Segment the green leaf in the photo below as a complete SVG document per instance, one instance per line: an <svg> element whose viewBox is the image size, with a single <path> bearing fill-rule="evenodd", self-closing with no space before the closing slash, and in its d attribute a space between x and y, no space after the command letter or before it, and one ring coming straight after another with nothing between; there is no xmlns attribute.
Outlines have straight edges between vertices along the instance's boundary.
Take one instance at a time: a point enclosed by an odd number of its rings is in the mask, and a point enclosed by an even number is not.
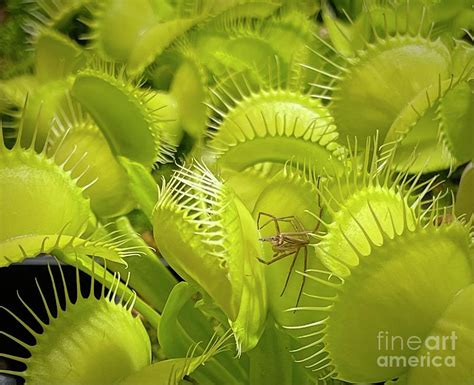
<svg viewBox="0 0 474 385"><path fill-rule="evenodd" d="M225 350L225 343L227 342L229 335L224 335L218 338L214 335L211 339L201 355L193 356L198 345L184 358L171 359L159 362L146 367L118 382L117 385L178 385L183 378L191 374L201 366L206 364L216 355Z"/></svg>
<svg viewBox="0 0 474 385"><path fill-rule="evenodd" d="M192 287L186 282L180 282L174 288L167 301L158 330L158 338L161 346L166 356L170 358L177 358L185 356L191 347L201 341L209 340L212 336L214 332L211 321L204 316L195 306L195 302L193 298L197 293L196 289ZM230 352L224 352L199 369L193 376L201 383L208 383L213 384L222 381L229 385L233 384L237 385L245 380L245 376L239 362L232 356ZM202 353L202 348L198 348L197 353Z"/></svg>

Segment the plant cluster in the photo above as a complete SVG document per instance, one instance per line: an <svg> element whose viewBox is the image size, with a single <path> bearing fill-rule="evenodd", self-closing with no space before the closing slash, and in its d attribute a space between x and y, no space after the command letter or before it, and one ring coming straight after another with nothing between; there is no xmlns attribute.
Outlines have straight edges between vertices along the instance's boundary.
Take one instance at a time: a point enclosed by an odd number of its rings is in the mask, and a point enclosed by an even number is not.
<svg viewBox="0 0 474 385"><path fill-rule="evenodd" d="M15 63L0 76L0 153L0 268L45 254L76 268L75 283L66 279L63 269L49 269L55 303L47 303L45 289L38 285L38 300L44 302L45 318L18 296L34 322L27 321L5 307L2 311L30 333L36 342L32 345L0 329L0 333L28 350L24 357L3 350L0 356L17 365L0 373L22 377L26 384L122 385L171 384L228 385L381 383L403 385L472 385L474 381L474 261L472 227L474 175L471 162L474 157L474 50L471 43L474 14L470 0L362 0L26 0L22 6L26 13L8 21L13 26L23 23L34 64L5 47L5 63ZM157 331L157 344L153 344L144 324ZM90 288L80 282L80 271L91 277ZM450 338L451 344L429 344Z"/></svg>

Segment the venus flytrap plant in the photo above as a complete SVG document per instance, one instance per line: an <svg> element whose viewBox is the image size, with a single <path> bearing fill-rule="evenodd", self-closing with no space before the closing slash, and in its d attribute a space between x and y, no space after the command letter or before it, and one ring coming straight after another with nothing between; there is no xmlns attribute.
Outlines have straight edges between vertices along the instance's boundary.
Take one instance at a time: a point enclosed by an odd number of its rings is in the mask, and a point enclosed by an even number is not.
<svg viewBox="0 0 474 385"><path fill-rule="evenodd" d="M94 275L90 257L99 255L118 264L127 264L124 258L142 255L145 245L126 245L130 234L119 230L109 231L110 226L98 224L91 210L89 199L84 196L84 192L97 180L93 177L89 183L81 183L83 179L91 169L84 162L85 158L84 154L73 162L69 162L76 152L73 148L62 163L58 162L58 153L63 150L60 143L54 152L48 152L46 144L40 153L34 151L35 137L29 148L21 148L23 124L20 124L20 131L16 142L12 148L7 148L3 142L0 148L2 175L2 216L15 216L15 222L10 224L1 222L0 263L1 267L46 253L54 254L64 262L74 265L90 274ZM153 323L156 316L147 305L138 300L139 306ZM39 213L43 212L36 220L28 219L32 211ZM103 282L109 286L113 284L111 277L105 274ZM79 166L84 169L77 175L72 175Z"/></svg>
<svg viewBox="0 0 474 385"><path fill-rule="evenodd" d="M329 181L319 191L330 223L326 224L326 233L316 247L320 258L326 267L341 277L345 277L351 273L345 265L357 266L358 258L353 252L353 246L357 246L364 250L367 246L364 237L365 231L370 227L370 234L378 238L376 230L378 223L372 219L373 212L379 213L383 220L382 224L386 232L392 226L397 232L401 229L404 218L408 218L407 227L412 225L413 210L420 206L423 199L436 182L433 178L419 184L420 174L411 175L406 172L397 174L391 170L393 161L396 156L397 147L392 148L380 154L378 148L377 139L366 141L366 150L358 154L357 141L350 155L351 167L341 176L330 177ZM346 233L353 235L355 239L347 239ZM353 215L347 215L345 211L349 212ZM358 224L364 225L358 229Z"/></svg>
<svg viewBox="0 0 474 385"><path fill-rule="evenodd" d="M76 270L76 285L77 299L72 298L60 267L63 294L49 267L55 301L54 308L45 302L44 291L38 286L48 318L46 323L20 298L23 304L32 315L42 329L40 333L9 310L4 309L34 336L37 343L31 346L11 335L4 334L27 349L32 355L28 358L2 354L3 357L27 364L27 369L22 371L1 370L0 372L22 376L28 383L62 383L65 377L73 379L74 384L131 384L140 383L177 384L186 375L190 374L226 347L230 333L213 334L199 356L194 357L199 345L193 345L182 358L162 361L158 364L150 365L151 351L149 338L139 318L132 315L132 309L137 300L136 294L120 283L120 275L114 275L110 285L110 290L106 293L103 287L100 292L96 292L94 265L92 265L92 277L89 292L84 295L85 289L80 284L78 270ZM51 358L59 355L75 363L74 369L69 365L52 366ZM68 339L56 338L63 333L68 334ZM114 351L107 355L102 354L104 349ZM112 327L114 334L107 333ZM66 306L60 305L63 299ZM122 298L117 302L117 295Z"/></svg>
<svg viewBox="0 0 474 385"><path fill-rule="evenodd" d="M439 41L432 41L420 36L400 36L396 35L369 46L354 59L346 59L346 66L341 72L342 77L333 86L337 88L333 95L334 99L332 110L337 124L344 133L349 133L360 137L373 135L375 127L379 129L383 138L404 104L411 101L418 93L431 84L436 84L440 75L445 80L449 75L449 50ZM406 58L406 62L400 62L396 71L406 76L402 87L400 83L402 79L393 77L395 69L387 64L392 61L391 55ZM353 121L350 117L352 112L363 108L367 111L358 121ZM404 94L383 100L386 95L380 88L384 86L385 92L401 90ZM363 87L364 91L364 99L358 98L352 94ZM378 78L374 79L371 74L378 70ZM376 113L375 106L379 106L380 112ZM407 55L414 51L420 55ZM354 100L353 104L347 104L348 100ZM389 85L389 79L394 83ZM416 68L416 73L412 71ZM416 83L412 81L416 78Z"/></svg>
<svg viewBox="0 0 474 385"><path fill-rule="evenodd" d="M78 14L89 1L90 0L58 0L54 1L50 0L42 0L38 1L32 0L26 0L25 4L27 11L31 16L23 27L29 35L29 39L32 44L34 44L39 30L44 27L51 29L59 29L69 22Z"/></svg>
<svg viewBox="0 0 474 385"><path fill-rule="evenodd" d="M33 135L36 135L36 150L39 151L45 143L52 122L60 110L67 107L67 95L71 83L67 77L85 65L87 57L83 49L68 37L54 30L39 27L33 45L35 60L35 76L25 84L26 88L22 90L13 90L9 92L6 86L6 97L10 104L9 109L5 111L6 115L10 115L12 120L10 125L17 130L21 122L23 126L23 145L28 146ZM19 93L23 95L17 102L14 97Z"/></svg>
<svg viewBox="0 0 474 385"><path fill-rule="evenodd" d="M225 313L233 330L239 352L245 352L255 346L261 334L267 308L265 283L262 268L257 259L261 252L257 234L252 217L243 204L236 198L234 193L213 175L205 166L195 163L190 168L180 167L173 175L170 181L160 188L158 201L154 211L153 224L155 234L167 234L162 238L156 236L157 247L177 272L191 282L198 285Z"/></svg>
<svg viewBox="0 0 474 385"><path fill-rule="evenodd" d="M433 2L395 1L370 1L356 1L351 4L344 4L340 2L334 2L335 6L344 17L340 20L333 19L337 27L334 31L336 40L341 44L340 38L346 40L345 46L352 45L354 49L360 48L364 38L368 40L374 37L375 32L380 34L385 31L396 32L402 26L408 33L416 33L419 29L418 21L422 20L422 31L426 32L430 30L434 37L439 37L448 42L452 37L459 38L464 35L462 28L468 28L473 23L470 19L472 12L468 3L462 0L453 2L445 1ZM323 8L327 16L331 15L331 11L326 1Z"/></svg>
<svg viewBox="0 0 474 385"><path fill-rule="evenodd" d="M235 95L226 85L218 86L213 92L213 102L209 106L212 112L209 125L216 131L210 133L210 139L207 144L210 153L220 167L240 171L260 163L271 162L283 164L289 159L293 159L297 163L311 163L320 170L332 164L332 171L342 167L340 160L343 155L343 150L336 142L338 135L331 116L320 101L304 94L277 86L255 90L246 82L244 77L244 90L234 81Z"/></svg>
<svg viewBox="0 0 474 385"><path fill-rule="evenodd" d="M90 11L90 21L85 21L90 30L86 38L91 41L91 47L107 60L113 60L119 62L126 62L137 43L137 42L150 27L157 22L151 3L147 1L140 0L138 1L127 1L115 2L111 1L93 2L89 5Z"/></svg>
<svg viewBox="0 0 474 385"><path fill-rule="evenodd" d="M13 113L13 121L14 127L18 130L21 123L23 132L21 139L23 147L28 147L34 137L35 149L39 152L46 143L49 133L49 129L58 111L66 107L68 90L70 85L66 79L60 79L55 81L45 83L41 83L28 94L21 108Z"/></svg>
<svg viewBox="0 0 474 385"><path fill-rule="evenodd" d="M376 342L368 346L367 341L375 341L380 330L388 331L388 335L396 335L405 338L414 335L424 340L456 293L472 281L468 232L466 228L459 224L449 225L439 229L432 225L425 228L417 223L416 229L395 237L392 241L386 241L385 245L373 250L369 256L374 262L361 263L349 277L345 278L334 292L336 296L334 302L324 306L319 305L298 309L302 311L312 311L319 316L322 327L319 333L322 337L320 347L310 344L316 341L316 337L309 338L303 347L295 349L295 354L303 356L299 360L305 363L310 370L317 370L326 367L332 371L334 376L351 382L372 381L400 376L403 372L403 368L377 367L377 357L384 354L403 356L414 354L409 350L390 351L385 348L377 349ZM345 326L347 323L365 326L349 332ZM455 258L446 256L450 247L456 247ZM408 279L400 283L392 278L404 274ZM307 324L302 326L306 332L318 333ZM384 314L372 313L370 309L380 309L385 308ZM413 313L419 311L423 314L423 322ZM420 295L424 297L427 308L421 306ZM309 277L318 278L317 272L309 272ZM433 287L430 279L435 279L440 284ZM406 285L412 281L413 288L407 290ZM353 354L347 354L347 348L350 344ZM432 262L445 258L444 264ZM421 246L430 253L425 254L420 251ZM392 263L384 263L387 259L393 259ZM324 361L317 359L326 354ZM391 298L391 302L386 302L387 295ZM380 268L380 264L386 264L386 268ZM468 384L470 380L466 375L465 380ZM315 352L311 351L310 347L315 347ZM415 255L424 256L415 259ZM427 275L430 281L426 283ZM397 293L404 293L400 297Z"/></svg>
<svg viewBox="0 0 474 385"><path fill-rule="evenodd" d="M270 1L255 2L251 1L217 2L204 0L187 3L183 1L176 4L173 11L164 19L160 21L160 15L154 15L150 9L154 6L147 1L134 2L130 1L124 1L120 3L106 2L89 7L91 11L91 21L84 21L92 29L87 38L91 40L94 48L104 55L106 59L127 63L127 69L131 75L139 75L171 44L195 25L216 16L233 17L253 16L257 17L266 16L277 7L277 3ZM125 17L127 21L127 31L121 28ZM116 34L122 34L123 38L110 38Z"/></svg>
<svg viewBox="0 0 474 385"><path fill-rule="evenodd" d="M51 272L53 307L42 284L37 298L44 304L47 320L20 298L37 324L31 324L9 309L5 311L37 340L32 347L13 335L7 336L29 350L31 357L19 357L0 348L0 358L25 364L24 372L0 368L0 373L19 375L29 384L99 384L302 385L382 382L401 385L472 385L474 378L470 357L474 354L472 313L474 264L471 214L473 210L469 165L458 186L459 166L471 161L472 91L472 10L465 0L429 2L417 1L173 0L26 0L25 7L33 19L25 27L35 54L34 73L0 81L0 118L4 121L0 151L0 267L47 253L76 268L76 281L69 283L60 267L61 283ZM391 349L383 344L381 332L407 340L416 336L422 343L456 333L456 348L402 347ZM422 360L429 355L457 361L455 366L380 365L381 357ZM158 349L151 360L150 340L133 308L157 331ZM92 277L91 288L99 282L109 290L87 292L78 279L79 270Z"/></svg>
<svg viewBox="0 0 474 385"><path fill-rule="evenodd" d="M446 93L444 97L440 102L437 111L440 123L440 129L441 139L451 155L457 159L463 162L474 158L471 148L466 144L472 141L470 130L466 127L473 121L473 80L472 78L467 81L459 83ZM460 139L465 135L467 135L465 140Z"/></svg>
<svg viewBox="0 0 474 385"><path fill-rule="evenodd" d="M315 168L294 165L290 162L281 173L272 178L257 200L254 210L255 217L260 216L266 220L266 226L260 230L264 240L268 240L286 232L291 240L305 241L301 247L293 248L286 253L274 254L273 257L281 255L281 260L277 260L266 268L267 281L270 288L269 293L270 310L278 323L289 330L297 329L300 324L306 322L311 325L315 322L314 315L308 312L296 314L294 310L287 312L286 309L303 308L314 305L316 298L324 304L334 299L333 286L339 284L337 277L331 278L329 274L320 278L324 281L328 278L327 287L318 284L316 289L304 271L316 271L325 272L324 259L316 257L315 251L319 251L318 239L313 237L318 234L323 234L327 222L333 215L331 199L322 199L321 194L327 190L337 190L337 194L344 196L350 195L350 185L354 182L354 178L347 175L337 177L337 184L330 175L333 170L323 173L324 177L319 176ZM357 155L353 155L352 160L346 167L354 170L354 175L362 174ZM272 248L269 243L266 249L267 263L272 262ZM311 347L316 345L315 340L323 334L317 332L304 338L314 337ZM274 218L269 218L261 213L273 212ZM324 360L324 352L322 352L315 361ZM368 167L369 156L366 152L365 166ZM375 173L377 168L375 163L372 167ZM280 227L275 230L275 223ZM300 224L295 229L295 223ZM294 242L295 246L302 244ZM378 195L374 190L373 196ZM315 214L310 215L307 210ZM370 175L367 179L374 178ZM298 336L291 333L292 337Z"/></svg>
<svg viewBox="0 0 474 385"><path fill-rule="evenodd" d="M145 95L145 91L132 81L127 78L124 68L116 68L114 64L100 63L96 67L81 71L76 75L71 91L72 96L89 112L103 132L115 154L129 158L150 168L158 161L163 163L168 161L172 158L173 149L168 140L166 133L160 128L160 118L157 113L155 105L149 103L156 95L151 91ZM114 107L107 103L112 100L114 101ZM129 131L130 126L135 127L135 131Z"/></svg>
<svg viewBox="0 0 474 385"><path fill-rule="evenodd" d="M157 57L153 64L147 68L146 75L155 88L160 89L169 89L169 93L176 101L181 124L186 133L196 140L200 138L205 130L206 126L206 106L202 103L208 99L208 84L209 80L208 71L203 62L202 57L192 43L191 39L186 35L176 40L163 54ZM184 90L180 85L185 83L188 87Z"/></svg>
<svg viewBox="0 0 474 385"><path fill-rule="evenodd" d="M449 93L451 89L463 84L459 79L455 80L451 78L433 87L429 87L423 91L406 106L391 126L386 137L386 141L397 142L397 158L394 166L401 171L410 164L410 171L414 173L421 171L428 172L435 170L447 168L451 170L461 163L453 154L447 141L445 131L441 125L441 116L439 109L445 95ZM416 154L413 153L413 148L416 148ZM468 102L469 98L464 100Z"/></svg>
<svg viewBox="0 0 474 385"><path fill-rule="evenodd" d="M361 138L373 135L376 130L380 130L381 138L388 143L398 139L401 143L397 165L402 164L413 147L417 147L419 161L412 164L411 172L417 172L422 169L426 172L455 166L459 161L446 144L445 137L446 126L439 123L443 120L439 109L445 94L454 84L460 83L465 84L472 72L472 61L464 60L462 65L453 66L455 52L452 48L453 44L433 37L433 26L429 15L434 9L416 4L401 7L385 5L382 10L372 9L369 1L368 10L362 15L367 21L367 36L354 25L354 33L363 43L358 50L340 53L334 49L331 56L337 56L342 63L334 66L336 71L326 75L333 80L331 102L329 108L334 117L336 124L343 135L357 136ZM337 49L341 40L352 41L341 29L333 28L331 36ZM469 105L470 93L465 93L458 102ZM355 111L364 111L359 119L351 119ZM383 14L383 24L378 23L377 18ZM390 65L395 59L397 65ZM321 69L313 68L320 74Z"/></svg>
<svg viewBox="0 0 474 385"><path fill-rule="evenodd" d="M190 15L177 15L174 19L161 21L154 15L151 2L145 1L136 2L132 1L123 1L119 3L113 2L107 2L95 3L90 7L91 19L84 22L90 27L90 31L86 38L92 41L92 47L106 59L126 63L129 74L140 75L168 45L190 28L208 15L210 2L196 2L196 10ZM127 29L121 28L125 24Z"/></svg>
<svg viewBox="0 0 474 385"><path fill-rule="evenodd" d="M243 2L211 18L199 28L190 31L176 41L153 65L152 78L161 84L169 75L169 71L175 72L171 91L178 99L185 129L194 138L199 138L205 127L205 110L202 103L208 101L208 92L203 85L209 82L222 81L234 72L243 72L250 83L256 85L263 83L275 82L273 78L277 73L277 66L282 66L278 71L287 72L291 68L292 76L287 80L294 86L298 85L305 88L305 79L299 66L295 66L296 62L312 58L304 46L313 42L311 31L312 25L306 16L293 7L291 2L279 10L280 14L269 19L264 19L267 14L254 14L250 5ZM276 5L271 2L260 2L261 10L274 9ZM184 81L189 85L185 93L180 86ZM273 57L279 58L276 62Z"/></svg>
<svg viewBox="0 0 474 385"><path fill-rule="evenodd" d="M111 152L107 142L94 123L70 97L66 95L63 106L52 109L56 116L47 138L42 140L44 147L39 155L35 155L31 148L27 152L31 158L38 157L57 164L64 174L64 183L69 179L71 186L76 185L79 192L84 194L83 198L76 197L72 202L83 202L93 219L87 198L91 198L91 206L97 216L103 218L129 212L135 204L142 205L143 201L134 196L132 200L127 173ZM145 255L144 259L148 266L156 266L143 244L131 242L132 237L137 236L132 232L105 226L92 233L93 228L89 225L86 233L86 220L80 229L73 230L72 225L83 218L72 213L68 223L68 211L64 212L64 207L52 203L58 198L51 194L58 171L51 164L50 177L37 182L43 184L50 179L47 197L43 202L32 200L31 204L38 204L48 210L62 210L64 225L48 234L34 234L24 228L20 232L29 232L29 237L4 241L2 251L6 257L6 264L41 253L51 252L63 261L75 265L89 274L93 274L88 255L100 255L115 261L115 270L126 261L121 258ZM25 134L25 118L18 118L19 132L16 147L21 143L38 142L38 132L43 127L36 127L33 134ZM156 313L139 299L137 306L152 324L156 322ZM37 55L42 49L46 51L60 47L54 42L41 48L40 43L45 35L38 37ZM152 299L151 304L158 309L162 309L165 300L155 301L156 295L151 295L147 292L145 296ZM111 286L112 280L108 273L102 283ZM138 280L140 288L147 287L145 280ZM58 66L65 62L61 56L56 58ZM164 274L159 277L162 284L169 278ZM36 169L31 169L31 175L37 174ZM136 264L134 259L130 261L134 269ZM109 190L114 185L112 196ZM45 89L51 84L46 82ZM60 196L65 197L64 190ZM39 191L37 186L33 191ZM134 287L137 281L133 279ZM25 136L29 140L22 140Z"/></svg>
<svg viewBox="0 0 474 385"><path fill-rule="evenodd" d="M470 198L470 191L474 183L474 177L473 166L471 162L465 168L461 176L454 207L456 216L461 217L465 217L469 221L474 214L474 202Z"/></svg>
<svg viewBox="0 0 474 385"><path fill-rule="evenodd" d="M54 153L53 158L46 156L45 149L40 153L36 153L33 148L24 149L20 147L22 126L20 126L20 134L14 147L8 150L3 143L0 148L2 161L2 215L6 215L16 213L16 222L8 225L2 221L2 253L3 266L8 265L9 260L18 261L37 254L50 251L51 247L81 245L87 247L87 241L80 237L94 220L88 201L83 195L83 191L89 186L78 187L77 183L83 175L78 175L74 180L68 172L54 162ZM37 217L37 221L28 219L30 211L44 210L43 214ZM59 197L63 198L64 205L55 204Z"/></svg>
<svg viewBox="0 0 474 385"><path fill-rule="evenodd" d="M472 93L470 89L473 68L472 53L465 44L458 44L452 53L452 73L450 78L442 81L440 76L437 84L433 84L422 91L404 108L392 124L384 141L398 141L396 167L400 170L410 162L409 152L416 147L416 161L411 163L410 172L417 172L422 171L428 172L445 168L452 170L460 164L470 159L469 150L455 139L462 135L467 135L468 130L466 125L472 113L471 108ZM457 122L452 124L446 124L449 115L449 121Z"/></svg>
<svg viewBox="0 0 474 385"><path fill-rule="evenodd" d="M34 46L35 54L35 67L37 80L44 83L64 78L71 74L75 73L79 69L85 66L87 61L87 55L84 49L68 37L54 30L48 29L41 29Z"/></svg>
<svg viewBox="0 0 474 385"><path fill-rule="evenodd" d="M276 3L270 2L259 2L260 11L254 13L258 8L245 3L231 5L232 3L226 5L227 9L217 14L198 29L190 31L179 38L157 59L150 69L152 79L159 84L171 75L173 79L170 88L171 93L176 97L184 127L188 134L197 139L201 137L206 126L206 109L203 103L208 101L208 93L207 85L215 76L220 77L229 73L231 69L235 69L232 63L240 60L233 56L233 48L237 50L241 63L239 68L252 71L255 63L255 57L249 62L242 63L242 51L248 54L242 45L258 54L265 66L264 73L268 72L266 66L270 51L277 54L272 48L264 54L258 52L262 48L258 43L267 44L264 37L252 39L252 31L259 29L251 26L252 21L256 23L277 7ZM227 44L231 31L235 34L234 38ZM180 85L184 83L189 84L185 92ZM244 32L248 28L249 33ZM247 75L252 76L253 72Z"/></svg>
<svg viewBox="0 0 474 385"><path fill-rule="evenodd" d="M173 147L177 148L183 138L184 133L183 128L183 123L180 116L180 112L182 109L179 105L179 99L174 96L173 93L155 92L145 91L143 93L144 99L148 100L148 103L152 109L156 110L157 114L157 118L160 122L161 130L165 133L164 135Z"/></svg>
<svg viewBox="0 0 474 385"><path fill-rule="evenodd" d="M9 310L4 309L22 325L34 338L36 343L32 346L13 336L2 333L29 351L30 357L0 355L26 364L26 370L17 372L0 369L0 373L7 373L21 376L29 384L63 384L66 377L73 384L114 384L118 380L150 364L151 356L151 348L149 338L139 318L131 314L136 296L123 296L125 292L121 293L122 298L116 303L120 278L116 275L107 294L103 289L97 293L93 278L86 294L79 280L79 270L76 269L76 296L72 297L68 285L65 280L63 271L59 268L62 288L53 274L50 266L48 266L55 299L54 307L47 304L44 291L38 284L39 294L43 301L47 317L46 321L33 311L27 303L21 300L24 306L36 321L36 326L30 326ZM113 335L109 332L113 328ZM103 355L104 349L108 353ZM37 331L39 325L41 332ZM65 305L61 305L62 300Z"/></svg>
<svg viewBox="0 0 474 385"><path fill-rule="evenodd" d="M196 50L188 44L185 39L181 39L172 47L176 50L171 50L171 55L177 57L177 69L174 74L170 87L170 92L177 101L179 113L184 130L193 138L197 140L201 138L206 128L206 107L204 103L208 98L208 76L207 71L201 61L200 56ZM180 85L185 83L189 86L184 90ZM157 78L162 79L162 72ZM161 67L157 66L158 70Z"/></svg>
<svg viewBox="0 0 474 385"><path fill-rule="evenodd" d="M54 154L55 160L58 164L62 164L65 170L74 169L70 175L74 178L82 173L88 167L88 172L81 180L80 185L86 185L96 179L86 192L86 196L90 198L91 208L99 217L106 218L128 213L134 206L129 186L127 174L113 154L104 136L91 118L83 112L79 105L75 105L69 97L67 110L63 110L55 120L51 129L53 134L50 136L47 153ZM81 165L74 167L79 159L83 159Z"/></svg>
<svg viewBox="0 0 474 385"><path fill-rule="evenodd" d="M302 272L305 276L321 289L312 288L303 294L314 300L314 305L295 307L297 312L314 314L314 320L297 326L286 326L289 330L298 332L301 345L293 350L298 362L302 363L317 376L331 376L352 382L374 382L403 375L403 368L377 366L377 357L386 354L408 356L415 354L406 348L391 353L386 346L377 346L377 332L387 331L388 335L406 338L413 335L425 339L457 293L472 282L470 225L457 221L439 226L436 221L438 197L434 199L431 209L420 209L420 202L432 183L424 183L424 190L413 200L409 197L416 191L418 176L392 175L390 162L386 162L380 170L376 163L370 166L366 187L355 179L353 193L341 192L342 200L334 198L334 194L322 193L323 197L331 196L332 204L327 206L332 218L316 247L316 253L327 269ZM333 292L331 296L321 296L321 290L327 290L329 286ZM347 329L346 324L361 326L354 329ZM330 208L337 202L337 210ZM439 284L431 285L433 279ZM420 297L427 298L419 303ZM371 309L377 309L375 314Z"/></svg>
<svg viewBox="0 0 474 385"><path fill-rule="evenodd" d="M294 10L285 12L280 15L267 19L253 19L240 17L220 16L210 20L205 27L198 30L191 34L187 38L199 53L200 59L215 77L221 79L230 73L239 72L245 72L249 82L253 84L267 83L272 80L269 76L276 74L276 65L281 66L282 72L286 72L293 65L295 60L308 52L305 47L312 39L311 24L305 15ZM278 57L278 62L270 59Z"/></svg>

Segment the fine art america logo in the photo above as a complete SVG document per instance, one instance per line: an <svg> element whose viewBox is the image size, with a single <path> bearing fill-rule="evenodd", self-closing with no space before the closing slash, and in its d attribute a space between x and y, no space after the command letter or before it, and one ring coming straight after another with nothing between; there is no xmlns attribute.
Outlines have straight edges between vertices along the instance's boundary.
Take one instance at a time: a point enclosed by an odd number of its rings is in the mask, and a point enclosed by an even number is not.
<svg viewBox="0 0 474 385"><path fill-rule="evenodd" d="M403 336L390 335L388 331L378 331L377 340L378 350L384 354L377 357L377 366L382 367L455 367L456 363L456 358L454 354L458 337L454 331L449 335L435 336L430 336L423 340L417 336L401 337Z"/></svg>

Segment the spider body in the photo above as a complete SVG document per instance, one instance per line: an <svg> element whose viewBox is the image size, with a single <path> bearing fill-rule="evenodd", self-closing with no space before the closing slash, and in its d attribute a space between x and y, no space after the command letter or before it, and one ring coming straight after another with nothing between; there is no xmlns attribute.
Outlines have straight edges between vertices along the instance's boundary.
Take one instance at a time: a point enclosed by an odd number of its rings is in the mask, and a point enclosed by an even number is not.
<svg viewBox="0 0 474 385"><path fill-rule="evenodd" d="M284 294L288 285L290 277L296 263L297 258L301 250L303 250L304 260L303 271L306 271L308 262L308 252L307 247L310 242L310 235L313 231L305 230L297 217L293 216L277 217L268 213L260 212L257 219L257 224L259 231L271 223L275 223L276 235L260 238L261 242L270 242L272 247L273 254L271 259L267 261L258 257L259 262L270 265L291 255L293 257L280 297ZM290 232L282 232L280 226L281 222L288 223L293 227L294 231ZM306 278L307 277L303 276L302 283L298 295L296 305L298 305L302 294ZM262 217L269 217L267 221L261 224ZM314 231L318 230L319 226L319 222Z"/></svg>

